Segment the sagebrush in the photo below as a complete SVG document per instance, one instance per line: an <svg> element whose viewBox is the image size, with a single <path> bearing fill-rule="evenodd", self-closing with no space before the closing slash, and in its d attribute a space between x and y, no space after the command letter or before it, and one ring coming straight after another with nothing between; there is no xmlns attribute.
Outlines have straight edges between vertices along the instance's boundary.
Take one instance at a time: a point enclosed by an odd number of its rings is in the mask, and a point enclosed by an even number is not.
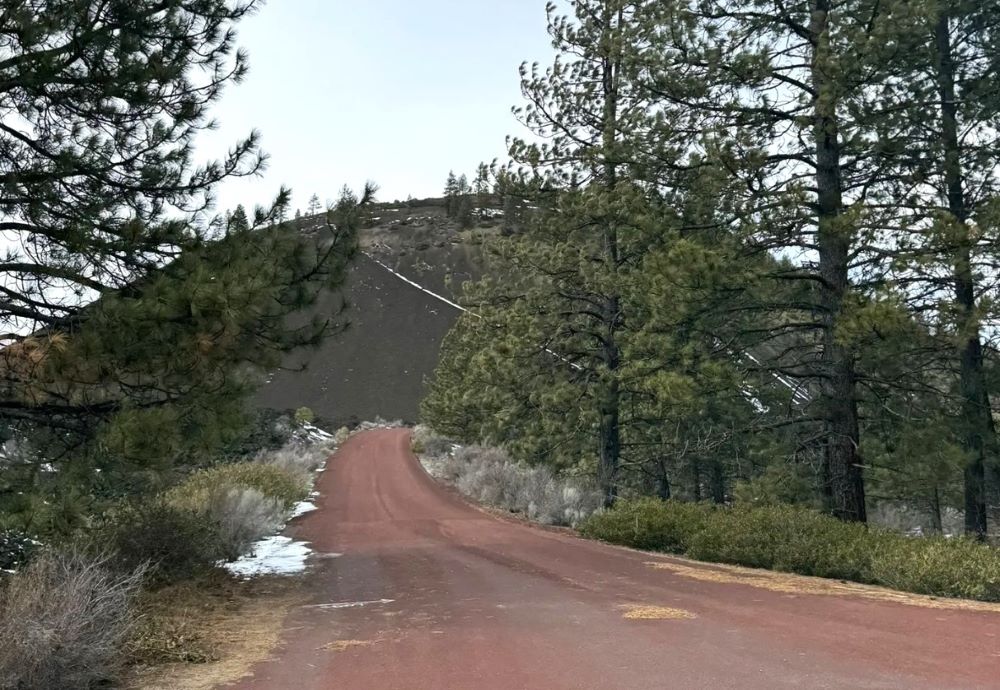
<svg viewBox="0 0 1000 690"><path fill-rule="evenodd" d="M12 575L0 594L0 687L4 690L79 690L109 683L117 678L122 666L122 649L137 620L133 601L143 580L143 566L124 571L117 569L115 560L107 554L92 554L76 548L62 551L45 551L24 568Z"/></svg>
<svg viewBox="0 0 1000 690"><path fill-rule="evenodd" d="M455 486L464 495L474 501L523 515L531 520L548 525L575 526L599 508L602 503L601 494L592 483L582 478L557 476L550 468L542 466L533 467L514 461L504 450L477 446L461 447L418 427L414 435L414 447L419 449L425 466L432 475Z"/></svg>

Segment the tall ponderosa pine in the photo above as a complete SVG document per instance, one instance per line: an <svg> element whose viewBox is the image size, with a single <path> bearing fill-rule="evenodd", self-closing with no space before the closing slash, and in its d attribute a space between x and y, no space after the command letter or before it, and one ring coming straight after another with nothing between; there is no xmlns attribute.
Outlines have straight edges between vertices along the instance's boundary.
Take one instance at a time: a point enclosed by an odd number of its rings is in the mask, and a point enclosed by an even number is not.
<svg viewBox="0 0 1000 690"><path fill-rule="evenodd" d="M775 328L753 350L776 371L814 384L816 416L824 422L822 438L827 492L832 512L845 520L866 520L859 406L861 374L856 370L857 348L845 331L854 310L868 302L878 283L867 272L871 238L863 221L870 212L866 195L879 176L879 162L869 139L865 113L855 106L864 90L882 77L876 54L879 38L870 31L881 11L878 2L818 0L769 0L662 3L664 67L652 85L664 99L702 114L701 131L714 132L717 143L709 157L744 183L745 199L734 219L744 226L749 247L794 259L771 272L773 280L801 282L808 289L797 291L795 302L761 304ZM691 82L704 84L701 95L691 96Z"/></svg>
<svg viewBox="0 0 1000 690"><path fill-rule="evenodd" d="M246 57L234 48L234 24L253 10L255 2L180 0L145 3L50 0L43 3L1 2L0 97L5 115L0 118L0 226L7 250L0 268L0 320L8 346L3 350L0 414L5 427L40 438L48 428L60 431L49 436L76 456L154 463L215 446L238 425L239 413L255 371L274 362L277 351L316 341L334 325L323 320L289 329L286 315L311 303L318 291L338 283L354 247L357 206L343 206L331 216L325 236L307 241L275 223L287 210L288 192L252 219L239 207L227 222L209 219L213 187L228 178L256 173L262 161L255 134L235 145L224 160L197 167L193 160L193 137L211 124L207 112L226 84L239 81L246 72Z"/></svg>
<svg viewBox="0 0 1000 690"><path fill-rule="evenodd" d="M505 443L521 457L563 466L577 464L593 470L610 504L622 483L659 486L659 492L727 499L727 481L710 451L735 448L733 429L744 426L753 407L734 374L736 359L701 319L692 301L724 272L725 232L712 217L726 180L711 181L687 161L686 141L690 138L677 112L653 111L642 87L652 28L648 3L578 2L571 18L549 11L550 30L560 59L546 72L524 68L523 89L530 105L516 112L546 145L514 140L510 154L528 168L520 175L501 170L497 186L508 210L530 207L530 215L513 236L493 242L498 279L471 285L465 299L479 318L466 317L450 336L423 412L430 422L465 439Z"/></svg>
<svg viewBox="0 0 1000 690"><path fill-rule="evenodd" d="M517 264L535 269L540 287L552 301L549 341L553 349L581 372L597 427L597 477L607 505L616 499L621 457L621 332L628 317L623 311L620 292L625 270L642 256L635 250L633 235L643 234L635 219L641 219L642 195L624 173L631 158L628 146L648 108L635 91L635 60L643 37L638 19L640 3L611 0L580 0L572 3L573 17L557 15L554 4L548 5L549 31L558 54L556 63L543 73L522 65L522 91L529 105L516 111L526 126L549 142L539 146L515 139L510 152L514 160L528 165L551 186L568 190L523 247L542 256L542 262L526 257ZM540 239L542 243L531 246L531 239Z"/></svg>
<svg viewBox="0 0 1000 690"><path fill-rule="evenodd" d="M952 368L957 371L957 437L969 458L964 471L966 531L981 537L987 533L987 473L997 476L998 450L985 360L983 324L995 316L991 306L997 294L996 255L1000 245L997 201L1000 196L997 152L1000 142L1000 65L995 57L1000 46L1000 3L992 1L930 0L917 3L887 2L884 10L897 50L892 56L896 79L888 80L876 91L884 121L879 130L893 166L885 184L885 205L896 210L897 220L892 254L897 258L897 280L904 285L915 313L938 318L941 331L953 347Z"/></svg>

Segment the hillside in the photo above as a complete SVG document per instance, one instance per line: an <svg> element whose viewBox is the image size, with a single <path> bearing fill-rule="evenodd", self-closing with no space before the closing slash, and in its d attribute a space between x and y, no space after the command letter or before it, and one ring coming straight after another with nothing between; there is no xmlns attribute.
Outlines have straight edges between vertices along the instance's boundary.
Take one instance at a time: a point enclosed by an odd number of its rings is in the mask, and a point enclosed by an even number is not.
<svg viewBox="0 0 1000 690"><path fill-rule="evenodd" d="M339 426L378 417L415 421L427 380L436 367L441 342L459 315L456 309L409 284L381 266L379 262L436 293L454 300L462 282L480 276L480 246L476 238L483 233L497 232L498 222L486 220L474 229L463 231L446 217L440 200L425 200L416 205L380 204L373 213L372 225L361 233L360 243L363 254L354 262L342 292L325 295L316 308L321 314L336 315L346 302L343 318L349 323L348 329L314 350L290 354L256 397L258 406L282 410L307 405L326 423Z"/></svg>

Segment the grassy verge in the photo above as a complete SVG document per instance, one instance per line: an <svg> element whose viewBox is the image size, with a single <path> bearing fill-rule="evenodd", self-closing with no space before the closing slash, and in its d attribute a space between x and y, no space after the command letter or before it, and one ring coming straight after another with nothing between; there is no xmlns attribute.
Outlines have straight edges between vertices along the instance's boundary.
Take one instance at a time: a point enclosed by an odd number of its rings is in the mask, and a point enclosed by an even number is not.
<svg viewBox="0 0 1000 690"><path fill-rule="evenodd" d="M740 506L720 508L708 505L641 499L621 502L612 510L596 513L579 527L583 535L624 546L687 556L694 559L872 584L919 594L1000 602L1000 550L964 538L908 537L894 532L845 523L808 509L787 506Z"/></svg>
<svg viewBox="0 0 1000 690"><path fill-rule="evenodd" d="M266 578L244 581L220 576L211 578L185 582L141 594L137 605L142 617L128 649L131 665L123 680L122 687L146 690L207 690L238 680L249 672L254 664L265 659L277 641L285 614L303 597L296 579Z"/></svg>
<svg viewBox="0 0 1000 690"><path fill-rule="evenodd" d="M198 471L165 492L114 505L92 520L87 529L41 548L6 534L1 543L3 562L11 571L0 576L0 690L27 688L56 690L114 685L130 667L169 667L171 680L162 687L212 687L237 677L243 667L259 659L274 642L285 610L272 585L261 598L260 582L238 582L219 566L251 551L255 542L280 531L295 504L309 495L313 474L334 448L330 438L304 426L304 432L280 449L262 451L254 458ZM172 680L186 667L199 669L192 677L215 679L209 685L176 684ZM150 681L135 687L161 687ZM219 671L209 675L206 664Z"/></svg>

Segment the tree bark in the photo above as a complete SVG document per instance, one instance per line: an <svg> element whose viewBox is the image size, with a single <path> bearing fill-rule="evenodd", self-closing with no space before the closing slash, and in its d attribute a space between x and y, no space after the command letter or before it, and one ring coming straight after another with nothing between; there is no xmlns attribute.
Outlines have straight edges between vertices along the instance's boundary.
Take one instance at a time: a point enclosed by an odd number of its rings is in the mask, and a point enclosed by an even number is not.
<svg viewBox="0 0 1000 690"><path fill-rule="evenodd" d="M843 190L837 109L838 89L827 69L831 62L829 35L830 0L812 0L811 34L813 42L812 78L814 91L814 133L816 152L817 211L818 215L817 245L820 279L819 298L823 339L821 362L821 401L826 419L825 470L829 475L833 514L842 520L866 522L865 490L859 448L859 429L854 352L837 339L836 329L849 288L849 255L852 239L852 230L843 219Z"/></svg>
<svg viewBox="0 0 1000 690"><path fill-rule="evenodd" d="M944 176L949 212L961 231L954 261L954 287L958 313L957 330L960 341L960 378L962 444L969 456L964 471L965 532L984 540L987 533L986 469L996 437L985 374L980 325L976 311L976 287L972 264L972 245L974 241L968 228L969 210L964 189L955 84L955 69L952 52L950 18L947 10L941 9L935 31L937 81L939 90L944 164Z"/></svg>
<svg viewBox="0 0 1000 690"><path fill-rule="evenodd" d="M661 500L666 501L672 497L672 488L666 462L662 457L657 464L658 474L656 480L656 491L657 495Z"/></svg>
<svg viewBox="0 0 1000 690"><path fill-rule="evenodd" d="M600 449L598 475L599 484L604 496L604 505L609 508L617 499L617 483L621 451L620 406L620 387L617 377L621 362L621 351L616 339L621 309L620 298L616 293L603 297L604 305L602 317L604 330L601 356L606 378L599 395L599 443ZM617 149L618 137L618 75L621 59L612 36L615 20L621 25L622 10L615 11L613 3L605 3L603 17L605 37L602 60L602 81L604 104L602 127L603 184L610 193L617 187L618 176ZM618 232L613 223L605 220L602 231L603 261L612 279L610 284L616 287L619 258Z"/></svg>
<svg viewBox="0 0 1000 690"><path fill-rule="evenodd" d="M943 525L941 505L940 494L938 487L936 485L931 492L931 512L932 528L937 534L941 534L943 531Z"/></svg>
<svg viewBox="0 0 1000 690"><path fill-rule="evenodd" d="M726 502L726 485L724 468L722 462L716 458L710 461L709 470L709 487L711 492L713 504L721 505Z"/></svg>

